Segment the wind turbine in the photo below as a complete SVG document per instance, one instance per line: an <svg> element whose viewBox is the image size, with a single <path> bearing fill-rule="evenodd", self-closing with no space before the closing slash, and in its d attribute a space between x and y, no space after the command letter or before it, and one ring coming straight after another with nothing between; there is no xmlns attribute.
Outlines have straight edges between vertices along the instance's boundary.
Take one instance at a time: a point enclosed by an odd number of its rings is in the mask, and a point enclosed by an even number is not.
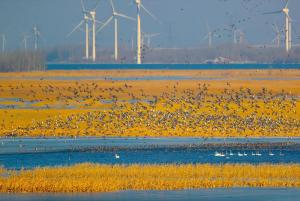
<svg viewBox="0 0 300 201"><path fill-rule="evenodd" d="M233 29L233 40L234 44L242 44L244 41L244 33L243 31L239 29L235 29L234 31Z"/></svg>
<svg viewBox="0 0 300 201"><path fill-rule="evenodd" d="M89 33L89 21L93 22L92 23L92 34L93 32L92 39L92 58L94 62L96 59L96 23L98 23L102 24L103 23L97 20L96 19L96 10L99 4L100 0L98 0L93 10L86 10L83 0L81 0L81 5L83 16L83 20L79 21L81 22L66 36L68 37L73 34L73 33L79 29L84 25L85 33L85 58L88 59L89 59Z"/></svg>
<svg viewBox="0 0 300 201"><path fill-rule="evenodd" d="M211 31L209 26L206 22L206 27L208 32L206 36L202 39L202 41L207 40L208 40L208 47L211 48L212 48L212 41L214 36L214 32Z"/></svg>
<svg viewBox="0 0 300 201"><path fill-rule="evenodd" d="M26 49L27 51L27 46L28 42L27 44L27 39L31 38L29 36L25 34L23 37L22 43L23 43L25 51Z"/></svg>
<svg viewBox="0 0 300 201"><path fill-rule="evenodd" d="M143 0L135 0L135 1L137 8L137 64L141 64L142 62L142 42L141 44L142 40L141 23L141 9L142 9L150 16L154 19L158 21L158 20L149 10L144 7L141 1Z"/></svg>
<svg viewBox="0 0 300 201"><path fill-rule="evenodd" d="M233 43L236 44L238 43L237 36L238 32L239 31L235 29L234 31L233 29Z"/></svg>
<svg viewBox="0 0 300 201"><path fill-rule="evenodd" d="M114 5L113 0L110 0L110 3L112 11L112 16L108 18L108 19L97 31L97 33L104 29L107 25L109 25L112 20L114 20L114 58L117 63L118 60L118 55L119 51L118 42L118 19L119 17L122 18L134 21L136 21L137 20L133 18L121 13L117 12Z"/></svg>
<svg viewBox="0 0 300 201"><path fill-rule="evenodd" d="M142 39L144 45L145 40L147 40L147 45L149 49L151 45L151 39L160 35L160 33L156 33L148 34L144 33L143 36L143 41Z"/></svg>
<svg viewBox="0 0 300 201"><path fill-rule="evenodd" d="M282 29L281 31L276 23L274 23L273 25L272 23L272 28L274 32L276 35L276 37L274 38L272 42L275 43L277 48L279 48L281 45L282 33Z"/></svg>
<svg viewBox="0 0 300 201"><path fill-rule="evenodd" d="M6 38L5 34L2 34L1 39L2 37L2 52L4 53L5 52L6 44Z"/></svg>
<svg viewBox="0 0 300 201"><path fill-rule="evenodd" d="M289 53L292 47L292 20L289 14L289 10L290 11L288 7L289 3L289 0L286 0L286 4L284 8L282 10L271 12L263 13L266 14L275 14L284 13L285 15L285 43L286 51Z"/></svg>
<svg viewBox="0 0 300 201"><path fill-rule="evenodd" d="M36 25L33 27L34 44L34 49L37 50L38 48L38 44L40 36L41 35L39 30L38 29Z"/></svg>

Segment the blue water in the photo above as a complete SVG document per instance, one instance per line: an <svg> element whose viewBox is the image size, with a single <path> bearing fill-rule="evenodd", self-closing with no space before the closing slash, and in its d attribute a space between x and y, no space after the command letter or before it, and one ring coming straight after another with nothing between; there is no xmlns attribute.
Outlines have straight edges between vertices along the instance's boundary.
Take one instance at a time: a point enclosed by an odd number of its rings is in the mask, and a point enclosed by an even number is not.
<svg viewBox="0 0 300 201"><path fill-rule="evenodd" d="M165 148L167 149L132 150L110 151L100 152L96 151L80 152L67 151L57 152L20 153L18 154L0 154L0 164L6 168L11 169L16 169L18 170L22 168L29 169L36 167L55 166L61 166L72 165L80 163L85 163L118 164L186 164L209 163L213 164L236 163L252 163L250 164L267 163L277 164L280 163L300 163L300 151L279 150L260 150L259 152L263 156L252 156L251 154L256 152L258 150L249 150L245 151L239 150L231 150L234 155L229 157L229 149L226 156L222 157L217 157L214 155L216 151L210 150L188 149L184 150L179 149L177 150ZM238 156L238 152L247 154L247 156ZM115 159L115 154L119 155L121 159ZM269 155L270 151L275 155L273 156Z"/></svg>
<svg viewBox="0 0 300 201"><path fill-rule="evenodd" d="M227 148L213 147L208 149L200 146L203 142L217 143L221 143L225 140L218 138L209 140L193 138L177 138L173 139L163 138L151 138L147 139L139 138L128 138L130 139L118 138L107 139L99 138L84 138L82 139L0 139L0 166L10 169L22 169L20 168L30 169L35 167L54 166L62 166L88 162L90 163L113 164L185 164L208 163L218 164L222 163L250 163L254 164L263 163L300 163L300 149L294 149L262 148L256 149L248 149L232 147ZM230 139L225 142L233 142L244 143L249 142L253 143L258 142L286 142L287 139L273 138L275 139L247 139L241 138L239 139ZM215 152L223 153L225 156L216 156ZM185 145L180 147L171 147L175 145ZM114 154L118 154L120 158L116 159ZM151 145L161 145L156 148ZM199 145L194 148L189 145ZM254 155L259 152L261 156ZM295 139L294 143L300 140ZM101 149L104 147L109 149Z"/></svg>
<svg viewBox="0 0 300 201"><path fill-rule="evenodd" d="M300 69L300 64L139 64L141 65L135 64L60 64L48 63L46 69L49 70L81 70L85 69L92 70L105 70L122 69L127 70L125 69L130 69L134 70L136 69L157 70L165 69L176 70L210 70L233 69Z"/></svg>
<svg viewBox="0 0 300 201"><path fill-rule="evenodd" d="M173 191L127 191L110 193L76 194L30 194L0 194L0 201L299 201L300 193L300 189L269 189L247 188L234 188L232 189L203 189L195 190Z"/></svg>
<svg viewBox="0 0 300 201"><path fill-rule="evenodd" d="M295 81L300 80L300 77L293 77L289 78L279 77L257 77L245 78L223 77L209 77L177 76L146 76L138 77L134 76L124 77L114 77L108 76L110 77L96 76L74 76L70 77L66 76L44 76L46 77L42 77L43 80L72 80L70 81L79 80L99 80L120 81L163 81L167 80L174 81L191 80L198 81L225 81L223 80L232 81L236 80L247 81L264 81L262 80L271 81ZM41 77L37 77L26 76L19 78L16 79L28 80L40 80L41 78ZM15 79L15 78L4 76L0 76L0 79L8 80L13 79Z"/></svg>

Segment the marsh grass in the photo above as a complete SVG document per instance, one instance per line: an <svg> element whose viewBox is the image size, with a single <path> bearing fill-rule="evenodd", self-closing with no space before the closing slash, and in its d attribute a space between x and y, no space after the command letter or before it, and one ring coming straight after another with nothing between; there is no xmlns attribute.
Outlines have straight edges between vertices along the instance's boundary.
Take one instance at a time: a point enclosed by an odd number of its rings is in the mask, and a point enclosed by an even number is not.
<svg viewBox="0 0 300 201"><path fill-rule="evenodd" d="M175 190L205 188L222 188L245 187L261 187L284 188L289 187L296 188L300 188L300 166L297 164L289 164L273 165L269 164L255 165L244 164L236 165L231 164L221 165L200 164L196 165L115 165L81 164L69 167L41 168L37 168L33 170L11 171L8 177L0 177L0 192L12 192L16 193L25 192L108 192L126 190Z"/></svg>

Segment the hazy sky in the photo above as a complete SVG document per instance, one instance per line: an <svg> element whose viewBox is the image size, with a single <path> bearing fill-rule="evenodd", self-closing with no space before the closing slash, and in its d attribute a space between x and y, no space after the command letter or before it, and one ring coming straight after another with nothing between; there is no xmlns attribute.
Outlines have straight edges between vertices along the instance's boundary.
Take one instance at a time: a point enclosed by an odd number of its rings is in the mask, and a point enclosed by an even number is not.
<svg viewBox="0 0 300 201"><path fill-rule="evenodd" d="M278 10L283 8L284 4L284 0L143 0L143 5L162 21L159 23L143 12L142 19L142 28L145 33L161 33L161 35L151 41L153 46L172 47L193 47L204 46L207 42L203 39L207 33L207 23L211 30L216 30L220 38L215 38L214 44L226 43L232 41L232 34L228 31L224 30L227 26L233 24L238 28L244 30L246 40L251 43L260 44L270 43L275 38L275 34L272 30L271 24L275 22L281 27L283 27L284 21L284 14L270 15L262 15L263 12ZM68 38L66 36L82 19L80 0L0 0L0 34L5 34L7 39L7 45L11 48L21 47L22 36L26 34L32 35L32 28L35 23L38 26L42 35L42 40L41 42L43 46L52 46L68 44L82 44L83 40L83 32L78 31ZM294 42L300 43L299 39L300 33L300 13L295 9L300 7L300 0L290 0L290 14L294 21L293 28ZM136 28L135 22L120 20L120 42L129 45ZM100 47L112 47L113 43L113 27L112 24L97 35L97 45ZM133 0L114 0L117 10L120 12L130 16L135 17L136 13L136 8ZM100 4L97 10L97 19L104 22L111 14L111 10L109 6L109 0L101 0ZM95 4L96 0L85 0L86 8L91 8ZM32 42L28 41L28 46L32 46Z"/></svg>

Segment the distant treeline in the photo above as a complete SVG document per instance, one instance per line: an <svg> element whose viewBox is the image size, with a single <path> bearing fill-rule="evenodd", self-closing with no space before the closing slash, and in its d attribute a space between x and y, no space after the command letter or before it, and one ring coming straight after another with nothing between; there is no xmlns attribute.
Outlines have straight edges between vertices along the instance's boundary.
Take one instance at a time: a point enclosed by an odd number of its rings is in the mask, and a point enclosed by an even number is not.
<svg viewBox="0 0 300 201"><path fill-rule="evenodd" d="M43 52L41 51L14 51L10 52L0 53L0 71L3 72L28 71L41 71L45 70L46 62L46 60Z"/></svg>
<svg viewBox="0 0 300 201"><path fill-rule="evenodd" d="M294 47L290 53L286 53L285 48L265 47L258 47L247 45L236 45L229 44L211 48L155 48L143 47L143 53L142 55L144 63L206 63L207 61L222 57L233 63L300 63L300 47ZM47 61L51 63L82 63L91 62L91 60L86 61L83 57L84 51L84 47L80 46L65 46L63 47L58 47L47 50ZM118 63L135 63L136 50L121 46L119 54L120 56ZM103 49L97 49L97 63L115 63L113 55L114 55L114 50L109 48Z"/></svg>
<svg viewBox="0 0 300 201"><path fill-rule="evenodd" d="M294 47L290 53L286 53L285 48L265 47L258 47L247 45L236 45L229 44L211 48L150 48L146 46L143 47L142 57L143 63L181 63L185 64L192 63L206 63L221 58L225 61L231 63L300 63L300 47ZM58 46L60 47L49 48L42 51L11 51L13 52L0 53L0 71L4 72L15 71L40 71L46 69L46 63L91 63L92 61L83 58L84 52L84 47L80 46ZM115 63L114 58L114 50L107 48L97 49L97 58L96 63ZM120 47L120 57L118 63L135 63L136 59L135 60L136 50L126 47Z"/></svg>

